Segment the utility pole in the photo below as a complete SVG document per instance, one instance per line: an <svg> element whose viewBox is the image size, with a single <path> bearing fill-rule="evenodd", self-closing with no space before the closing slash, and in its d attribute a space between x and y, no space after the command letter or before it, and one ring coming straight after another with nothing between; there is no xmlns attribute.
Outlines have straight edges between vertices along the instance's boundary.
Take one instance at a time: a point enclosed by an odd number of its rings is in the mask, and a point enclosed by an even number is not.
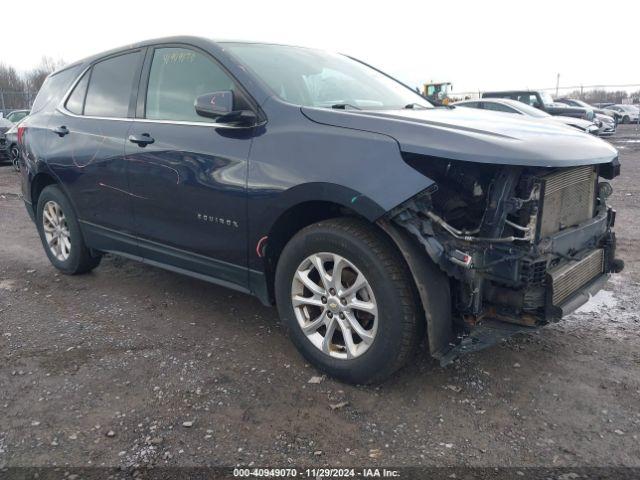
<svg viewBox="0 0 640 480"><path fill-rule="evenodd" d="M556 91L555 96L558 97L559 91L560 73L557 73Z"/></svg>

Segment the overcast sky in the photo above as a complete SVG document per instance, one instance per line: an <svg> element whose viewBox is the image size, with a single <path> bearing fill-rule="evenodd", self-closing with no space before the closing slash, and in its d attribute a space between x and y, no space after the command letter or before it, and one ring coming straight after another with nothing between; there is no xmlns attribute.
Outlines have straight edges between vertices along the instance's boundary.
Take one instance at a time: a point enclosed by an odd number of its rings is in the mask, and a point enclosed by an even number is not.
<svg viewBox="0 0 640 480"><path fill-rule="evenodd" d="M22 70L36 66L43 54L69 62L97 52L144 39L179 34L200 35L214 38L260 40L317 47L356 56L414 86L430 80L453 82L455 91L513 88L538 88L555 86L557 72L562 85L617 84L640 84L640 0L563 0L526 2L482 0L416 1L395 0L359 1L249 0L207 1L203 0L107 1L68 0L62 1L32 1L20 5L15 21L3 21L0 61Z"/></svg>

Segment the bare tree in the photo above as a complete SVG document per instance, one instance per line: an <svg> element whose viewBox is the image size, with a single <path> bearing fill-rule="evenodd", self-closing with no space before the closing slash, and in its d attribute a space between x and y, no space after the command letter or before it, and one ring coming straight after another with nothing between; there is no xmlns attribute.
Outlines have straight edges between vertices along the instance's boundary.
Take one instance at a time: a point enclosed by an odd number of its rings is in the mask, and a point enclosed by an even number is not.
<svg viewBox="0 0 640 480"><path fill-rule="evenodd" d="M20 77L14 68L0 63L0 92L3 92L0 105L0 108L10 109L17 108L21 108L23 103L23 96L21 92L24 92L25 88L24 80Z"/></svg>
<svg viewBox="0 0 640 480"><path fill-rule="evenodd" d="M51 73L64 65L64 63L60 60L55 60L50 57L43 56L39 65L26 73L24 77L26 89L29 92L34 93L38 92L47 76Z"/></svg>
<svg viewBox="0 0 640 480"><path fill-rule="evenodd" d="M0 109L8 110L29 108L34 98L49 74L65 64L60 60L55 60L49 57L42 57L40 64L34 68L21 75L12 67L0 63Z"/></svg>
<svg viewBox="0 0 640 480"><path fill-rule="evenodd" d="M566 95L571 98L579 98L590 104L597 103L620 103L629 96L627 92L623 90L613 91L609 91L602 89L594 89L585 91L575 90Z"/></svg>

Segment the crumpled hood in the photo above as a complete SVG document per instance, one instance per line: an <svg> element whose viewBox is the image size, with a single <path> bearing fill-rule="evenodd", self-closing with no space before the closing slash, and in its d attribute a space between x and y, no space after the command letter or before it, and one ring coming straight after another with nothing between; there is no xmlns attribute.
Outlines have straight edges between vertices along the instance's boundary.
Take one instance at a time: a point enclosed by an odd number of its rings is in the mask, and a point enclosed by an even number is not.
<svg viewBox="0 0 640 480"><path fill-rule="evenodd" d="M549 167L565 167L610 162L617 157L617 150L604 141L591 135L555 123L468 108L445 108L374 111L368 110L335 110L318 108L302 107L302 113L312 121L324 124L378 133L394 137L403 152L474 162L484 163Z"/></svg>

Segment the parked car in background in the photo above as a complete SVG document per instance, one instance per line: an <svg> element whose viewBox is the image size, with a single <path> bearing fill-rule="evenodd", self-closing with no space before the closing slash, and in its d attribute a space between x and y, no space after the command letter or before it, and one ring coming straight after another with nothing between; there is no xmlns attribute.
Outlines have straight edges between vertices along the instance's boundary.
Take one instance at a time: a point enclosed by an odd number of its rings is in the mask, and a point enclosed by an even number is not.
<svg viewBox="0 0 640 480"><path fill-rule="evenodd" d="M616 132L617 124L616 120L612 116L604 114L596 113L593 121L599 126L599 136L608 136L612 135Z"/></svg>
<svg viewBox="0 0 640 480"><path fill-rule="evenodd" d="M15 170L19 172L19 153L20 151L18 147L18 128L22 121L22 119L20 122L13 124L11 128L5 132L5 143L9 159L13 165Z"/></svg>
<svg viewBox="0 0 640 480"><path fill-rule="evenodd" d="M614 104L613 102L601 102L597 103L592 104L597 108L604 109L611 105L615 105Z"/></svg>
<svg viewBox="0 0 640 480"><path fill-rule="evenodd" d="M7 142L6 136L6 132L13 127L13 123L5 118L0 118L0 162L5 162L10 161L10 157L9 146Z"/></svg>
<svg viewBox="0 0 640 480"><path fill-rule="evenodd" d="M615 119L618 123L621 119L621 115L617 112L612 110L596 107L589 104L582 100L563 97L563 98L556 99L556 102L564 104L575 107L589 108L593 109L596 114L606 115L610 116Z"/></svg>
<svg viewBox="0 0 640 480"><path fill-rule="evenodd" d="M461 107L474 108L505 113L516 114L522 115L540 120L569 126L590 134L599 134L599 126L595 123L591 121L573 117L557 116L552 116L546 112L516 100L497 98L484 98L480 100L467 100L454 103L453 105Z"/></svg>
<svg viewBox="0 0 640 480"><path fill-rule="evenodd" d="M28 116L19 127L22 195L52 266L66 274L81 274L96 268L107 251L258 296L265 304L274 304L294 344L311 364L342 380L357 383L383 381L408 361L421 341L427 340L431 354L445 365L464 352L486 348L507 335L555 322L587 301L624 264L615 258L614 212L605 202L612 189L606 181L619 175L618 151L602 140L558 124L464 108L436 108L409 87L353 58L302 47L256 43L218 42L196 37L172 37L129 45L76 62L48 76ZM241 339L243 348L251 348L251 337Z"/></svg>
<svg viewBox="0 0 640 480"><path fill-rule="evenodd" d="M30 111L28 110L14 110L9 113L5 118L13 123L17 123L29 115Z"/></svg>
<svg viewBox="0 0 640 480"><path fill-rule="evenodd" d="M569 116L579 118L583 118L587 120L592 120L595 114L592 108L574 107L570 107L564 104L557 104L548 92L531 90L516 90L514 91L504 91L486 92L482 93L482 98L506 98L519 101L553 115Z"/></svg>
<svg viewBox="0 0 640 480"><path fill-rule="evenodd" d="M637 123L640 115L640 109L634 105L622 104L617 104L606 107L607 109L612 110L618 113L621 117L620 122L624 124L629 123Z"/></svg>

